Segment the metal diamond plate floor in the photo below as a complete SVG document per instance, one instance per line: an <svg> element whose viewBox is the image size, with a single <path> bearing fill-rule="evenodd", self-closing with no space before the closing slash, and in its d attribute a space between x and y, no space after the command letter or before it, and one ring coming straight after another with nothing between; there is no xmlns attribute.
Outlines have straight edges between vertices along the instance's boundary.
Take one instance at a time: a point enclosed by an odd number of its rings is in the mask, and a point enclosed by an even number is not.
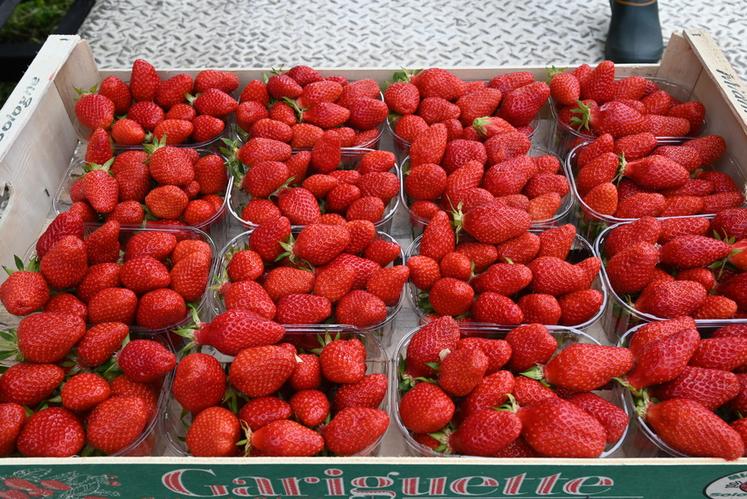
<svg viewBox="0 0 747 499"><path fill-rule="evenodd" d="M283 1L279 0L99 0L79 32L91 41L96 58L102 67L125 67L136 56L145 57L160 67L209 66L288 66L301 61L310 65L340 67L392 66L537 65L590 62L602 59L610 8L605 0L511 0L487 2L483 0L384 0L355 2L348 0ZM697 0L661 1L659 9L665 38L675 29L687 27L706 29L710 32L742 75L747 75L747 16L743 15L745 0L723 0L712 2Z"/></svg>

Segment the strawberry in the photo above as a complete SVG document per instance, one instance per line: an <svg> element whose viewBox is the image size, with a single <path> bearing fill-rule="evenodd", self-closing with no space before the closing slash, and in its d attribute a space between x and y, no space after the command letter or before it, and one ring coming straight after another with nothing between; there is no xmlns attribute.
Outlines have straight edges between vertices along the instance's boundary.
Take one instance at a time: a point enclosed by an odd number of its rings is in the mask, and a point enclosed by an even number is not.
<svg viewBox="0 0 747 499"><path fill-rule="evenodd" d="M149 159L149 172L151 177L158 183L163 185L184 186L190 183L195 178L194 168L190 159L183 149L172 146L161 146L160 143L155 148L151 148L152 152Z"/></svg>
<svg viewBox="0 0 747 499"><path fill-rule="evenodd" d="M394 126L394 133L398 139L411 143L424 132L429 129L429 127L425 120L417 115L414 114L410 115L405 115L399 118Z"/></svg>
<svg viewBox="0 0 747 499"><path fill-rule="evenodd" d="M671 318L694 313L704 302L706 298L707 292L700 283L692 281L676 281L668 282L656 283L651 290L647 292L645 301L638 304L638 308L653 315L666 318Z"/></svg>
<svg viewBox="0 0 747 499"><path fill-rule="evenodd" d="M697 101L690 101L673 105L668 111L668 115L685 119L689 122L691 132L696 133L699 131L703 124L705 117L705 106L701 103Z"/></svg>
<svg viewBox="0 0 747 499"><path fill-rule="evenodd" d="M26 422L18 437L16 444L19 452L25 457L71 457L77 454L83 448L86 439L83 427L79 421L72 413L61 407L47 407L32 415Z"/></svg>
<svg viewBox="0 0 747 499"><path fill-rule="evenodd" d="M269 113L264 105L255 101L242 101L237 108L236 113L236 120L239 127L248 132L255 123L263 119L267 119L269 117Z"/></svg>
<svg viewBox="0 0 747 499"><path fill-rule="evenodd" d="M462 422L456 432L452 435L450 442L456 452L469 455L486 456L494 456L501 450L519 437L521 430L521 423L518 416L512 412L484 409L469 414Z"/></svg>
<svg viewBox="0 0 747 499"><path fill-rule="evenodd" d="M514 377L509 371L502 370L486 376L480 383L467 397L464 401L461 407L464 414L468 415L482 409L489 409L498 407L508 400L508 396L514 390Z"/></svg>
<svg viewBox="0 0 747 499"><path fill-rule="evenodd" d="M524 322L523 313L520 307L509 298L494 292L486 292L479 295L472 307L472 316L476 321L481 322L507 324L519 324Z"/></svg>
<svg viewBox="0 0 747 499"><path fill-rule="evenodd" d="M26 420L26 413L21 405L13 403L2 403L0 406L1 423L0 424L0 456L8 456L13 453L16 447L16 441Z"/></svg>
<svg viewBox="0 0 747 499"><path fill-rule="evenodd" d="M410 273L409 267L402 265L378 269L371 275L366 284L366 290L380 299L388 306L394 306L399 302L402 291L406 283Z"/></svg>
<svg viewBox="0 0 747 499"><path fill-rule="evenodd" d="M609 134L602 134L587 145L579 149L576 158L576 163L580 168L586 166L589 162L606 153L614 152L614 138Z"/></svg>
<svg viewBox="0 0 747 499"><path fill-rule="evenodd" d="M305 426L314 427L320 425L329 416L330 408L329 402L325 394L320 390L302 390L294 393L289 402L296 419Z"/></svg>
<svg viewBox="0 0 747 499"><path fill-rule="evenodd" d="M646 96L641 100L645 106L647 114L667 114L673 103L673 98L670 94L663 90L658 90Z"/></svg>
<svg viewBox="0 0 747 499"><path fill-rule="evenodd" d="M88 270L85 244L81 239L75 236L64 236L52 245L40 260L40 272L51 288L62 289L75 286L82 280Z"/></svg>
<svg viewBox="0 0 747 499"><path fill-rule="evenodd" d="M656 114L647 114L644 118L647 129L656 136L673 137L680 137L687 136L690 129L690 124L687 119L670 116L664 116Z"/></svg>
<svg viewBox="0 0 747 499"><path fill-rule="evenodd" d="M104 378L97 374L91 373L81 373L73 376L64 384L61 390L62 407L74 412L81 412L88 411L107 399L111 394L111 390L108 382Z"/></svg>
<svg viewBox="0 0 747 499"><path fill-rule="evenodd" d="M615 100L606 104L600 108L599 122L597 126L598 133L609 133L616 139L624 136L636 134L648 131L648 124L643 115L636 110Z"/></svg>
<svg viewBox="0 0 747 499"><path fill-rule="evenodd" d="M144 256L131 259L122 264L119 274L122 284L129 289L140 294L156 289L168 287L171 282L168 269L164 264L152 257L148 256Z"/></svg>
<svg viewBox="0 0 747 499"><path fill-rule="evenodd" d="M691 147L697 150L700 160L700 165L710 165L717 161L723 154L726 148L725 140L721 136L715 135L708 135L689 140L684 143L685 146Z"/></svg>
<svg viewBox="0 0 747 499"><path fill-rule="evenodd" d="M486 372L488 367L488 357L479 349L458 349L445 355L440 365L438 382L439 386L447 392L455 396L465 396L470 392L480 383Z"/></svg>
<svg viewBox="0 0 747 499"><path fill-rule="evenodd" d="M337 226L317 224L313 224L308 226L300 232L293 246L292 251L295 256L305 260L314 265L323 265L330 262L343 251L350 241L350 234L347 228L342 226Z"/></svg>
<svg viewBox="0 0 747 499"><path fill-rule="evenodd" d="M446 277L442 277L435 282L430 289L428 297L431 305L436 313L440 315L449 315L454 316L462 314L469 310L472 305L472 301L474 297L474 290L468 283L452 278Z"/></svg>
<svg viewBox="0 0 747 499"><path fill-rule="evenodd" d="M511 91L506 94L503 98L499 112L499 116L515 126L526 126L531 122L550 96L550 88L545 82L534 82Z"/></svg>
<svg viewBox="0 0 747 499"><path fill-rule="evenodd" d="M473 121L481 117L492 116L500 103L502 98L502 93L500 90L491 88L482 88L471 92L467 93L458 99L456 103L460 110L459 118L461 122L465 127L473 124Z"/></svg>
<svg viewBox="0 0 747 499"><path fill-rule="evenodd" d="M276 301L283 297L291 294L308 293L312 291L314 284L314 274L308 271L289 267L279 267L269 271L265 277L263 285L265 289L272 299Z"/></svg>
<svg viewBox="0 0 747 499"><path fill-rule="evenodd" d="M418 289L429 290L435 282L439 280L441 276L438 262L432 258L420 255L416 255L408 258L407 265L410 270L410 277L413 283Z"/></svg>
<svg viewBox="0 0 747 499"><path fill-rule="evenodd" d="M179 119L188 121L193 122L196 116L196 112L192 106L188 104L184 103L177 103L169 108L168 112L165 115L165 119Z"/></svg>
<svg viewBox="0 0 747 499"><path fill-rule="evenodd" d="M635 167L631 174L626 170L626 175L630 177L641 186L645 188L660 190L672 189L680 187L686 183L689 177L688 171L677 163L663 156L653 155L640 160L635 163Z"/></svg>
<svg viewBox="0 0 747 499"><path fill-rule="evenodd" d="M690 456L720 457L730 460L736 460L744 454L744 444L739 434L719 417L696 401L686 399L676 398L648 406L645 413L646 421L667 444L679 451Z"/></svg>
<svg viewBox="0 0 747 499"><path fill-rule="evenodd" d="M124 375L119 375L112 380L110 384L112 397L117 397L122 396L139 398L145 405L146 419L151 420L155 416L156 412L159 394L159 389L156 385L137 383L131 380Z"/></svg>
<svg viewBox="0 0 747 499"><path fill-rule="evenodd" d="M282 122L263 117L254 123L249 131L252 137L262 137L283 142L290 142L293 136L293 132L290 126Z"/></svg>
<svg viewBox="0 0 747 499"><path fill-rule="evenodd" d="M413 141L410 147L410 163L411 167L426 163L440 164L442 158L446 149L447 143L447 132L446 127L442 124L437 123L420 133Z"/></svg>
<svg viewBox="0 0 747 499"><path fill-rule="evenodd" d="M237 455L238 450L237 445L240 438L241 429L239 420L235 414L223 407L211 406L202 411L194 418L186 436L186 445L191 455L198 456L224 457Z"/></svg>
<svg viewBox="0 0 747 499"><path fill-rule="evenodd" d="M44 309L45 312L49 312L61 314L74 315L86 320L87 318L87 309L86 305L73 295L68 293L60 293L49 299Z"/></svg>
<svg viewBox="0 0 747 499"><path fill-rule="evenodd" d="M244 164L248 166L252 166L261 161L287 161L291 156L291 146L276 140L259 137L253 137L246 142L238 151L238 158Z"/></svg>
<svg viewBox="0 0 747 499"><path fill-rule="evenodd" d="M441 259L440 268L441 275L445 277L451 277L459 280L468 281L472 278L472 263L466 254L457 252L449 252Z"/></svg>
<svg viewBox="0 0 747 499"><path fill-rule="evenodd" d="M35 246L36 254L39 258L43 258L49 249L58 241L68 235L74 235L81 239L83 238L84 221L79 213L73 212L63 212L54 219L38 239Z"/></svg>
<svg viewBox="0 0 747 499"><path fill-rule="evenodd" d="M79 316L42 312L25 317L19 322L16 334L18 351L25 361L40 363L55 363L66 357L72 348L85 334L85 322Z"/></svg>
<svg viewBox="0 0 747 499"><path fill-rule="evenodd" d="M450 72L446 70L438 68L429 68L419 73L411 80L417 87L422 98L431 97L440 97L450 101L458 98L463 94L462 81Z"/></svg>
<svg viewBox="0 0 747 499"><path fill-rule="evenodd" d="M194 82L194 90L197 92L202 92L210 88L217 88L227 93L232 92L238 88L239 81L235 74L226 71L210 70L202 70L196 76Z"/></svg>
<svg viewBox="0 0 747 499"><path fill-rule="evenodd" d="M145 132L142 126L137 122L131 119L124 118L116 121L112 127L111 132L111 136L116 143L122 145L139 145L145 141ZM99 163L98 162L87 158L87 161Z"/></svg>
<svg viewBox="0 0 747 499"><path fill-rule="evenodd" d="M158 342L150 340L132 340L122 349L117 358L119 366L127 377L133 381L141 383L149 383L157 380L175 367L176 363L175 355Z"/></svg>
<svg viewBox="0 0 747 499"><path fill-rule="evenodd" d="M694 235L684 235L675 238L662 246L661 251L661 262L682 269L705 267L716 261L728 256L731 250L729 245L721 241L709 237Z"/></svg>
<svg viewBox="0 0 747 499"><path fill-rule="evenodd" d="M88 367L96 367L106 362L120 347L123 341L129 335L129 329L126 324L111 322L108 323L104 322L95 325L88 329L80 341L77 346L78 361L81 366Z"/></svg>
<svg viewBox="0 0 747 499"><path fill-rule="evenodd" d="M277 311L276 320L284 324L314 324L324 322L332 313L332 304L327 297L305 294L297 294L293 293L282 297L277 303Z"/></svg>
<svg viewBox="0 0 747 499"><path fill-rule="evenodd" d="M722 370L687 366L680 375L673 380L656 388L656 395L659 400L666 400L676 398L683 398L696 401L713 411L738 395L740 391L740 382L735 374Z"/></svg>
<svg viewBox="0 0 747 499"><path fill-rule="evenodd" d="M745 358L747 355L747 339L740 337L722 337L720 338L712 338L701 340L700 344L690 360L692 366L729 371L735 370L746 363Z"/></svg>
<svg viewBox="0 0 747 499"><path fill-rule="evenodd" d="M450 223L448 215L444 212L438 212L433 217L424 230L420 243L419 254L432 258L439 262L443 256L455 250L455 235Z"/></svg>
<svg viewBox="0 0 747 499"><path fill-rule="evenodd" d="M559 298L558 302L561 312L559 323L564 325L575 326L585 323L590 320L601 310L604 300L602 293L595 289L587 289L570 293Z"/></svg>
<svg viewBox="0 0 747 499"><path fill-rule="evenodd" d="M82 191L85 198L97 213L110 213L115 207L118 201L118 186L117 182L109 172L102 169L93 168L84 175L81 180Z"/></svg>
<svg viewBox="0 0 747 499"><path fill-rule="evenodd" d="M176 237L173 233L167 232L149 231L139 232L134 234L128 239L125 250L125 261L142 256L151 256L162 261L166 259L173 251L177 243Z"/></svg>
<svg viewBox="0 0 747 499"><path fill-rule="evenodd" d="M606 271L611 285L616 292L624 294L637 292L641 290L650 282L655 268L659 261L659 250L653 245L642 241L617 253L607 262Z"/></svg>
<svg viewBox="0 0 747 499"><path fill-rule="evenodd" d="M604 428L594 417L572 403L558 398L548 398L536 404L521 409L518 415L522 425L521 434L530 446L541 455L551 457L598 457L604 450L607 439L607 434Z"/></svg>
<svg viewBox="0 0 747 499"><path fill-rule="evenodd" d="M287 240L291 232L290 221L284 217L278 217L256 228L249 237L249 247L260 255L265 262L272 262L280 255L283 250L280 244Z"/></svg>
<svg viewBox="0 0 747 499"><path fill-rule="evenodd" d="M594 417L605 429L608 444L613 444L619 441L623 436L628 426L628 421L629 417L626 412L616 405L593 393L577 393L565 399L575 405Z"/></svg>
<svg viewBox="0 0 747 499"><path fill-rule="evenodd" d="M288 218L292 224L306 225L316 223L319 219L321 215L319 205L313 194L305 188L291 188L282 190L278 198L278 205L282 214Z"/></svg>
<svg viewBox="0 0 747 499"><path fill-rule="evenodd" d="M455 410L455 405L449 396L436 385L422 382L417 384L410 390L403 395L399 403L399 414L403 424L406 428L415 433L432 433L440 430L450 422Z"/></svg>
<svg viewBox="0 0 747 499"><path fill-rule="evenodd" d="M128 111L127 117L141 125L146 131L153 131L155 128L165 117L163 109L155 103L150 101L141 101L132 105Z"/></svg>
<svg viewBox="0 0 747 499"><path fill-rule="evenodd" d="M557 397L554 391L545 385L533 379L523 376L517 376L514 381L513 394L519 406L523 407L535 404L547 398Z"/></svg>
<svg viewBox="0 0 747 499"><path fill-rule="evenodd" d="M575 104L580 99L580 85L578 80L573 73L567 72L558 72L550 79L550 94L554 101L563 106L567 106Z"/></svg>
<svg viewBox="0 0 747 499"><path fill-rule="evenodd" d="M682 373L698 346L699 340L699 333L693 328L676 330L670 334L652 339L645 344L637 346L636 361L635 368L629 373L627 378L630 385L637 389L673 380Z"/></svg>
<svg viewBox="0 0 747 499"><path fill-rule="evenodd" d="M170 272L171 288L177 292L183 297L185 301L196 301L201 298L206 289L212 265L212 260L210 256L203 253L192 253L175 263Z"/></svg>
<svg viewBox="0 0 747 499"><path fill-rule="evenodd" d="M186 316L187 308L183 297L178 293L170 289L157 289L144 294L140 299L137 309L136 320L137 325L143 327L150 329L162 329L173 325L179 322Z"/></svg>
<svg viewBox="0 0 747 499"><path fill-rule="evenodd" d="M614 62L606 60L598 64L581 85L581 98L588 99L592 99L602 103L612 100L615 90L615 82L614 84L615 71Z"/></svg>
<svg viewBox="0 0 747 499"><path fill-rule="evenodd" d="M492 244L498 244L518 236L527 231L530 225L530 219L527 213L513 208L493 206L481 206L465 213L462 218L462 225L465 231L480 242Z"/></svg>
<svg viewBox="0 0 747 499"><path fill-rule="evenodd" d="M144 101L153 100L156 94L159 82L159 78L154 67L149 63L142 59L136 59L133 63L131 73L129 86L134 99L138 101Z"/></svg>
<svg viewBox="0 0 747 499"><path fill-rule="evenodd" d="M339 386L334 396L334 408L339 411L349 407L361 407L376 408L380 405L387 393L387 380L385 374L369 374L359 381L351 384L346 384Z"/></svg>
<svg viewBox="0 0 747 499"><path fill-rule="evenodd" d="M387 104L377 98L362 97L352 101L349 105L350 113L348 123L351 127L361 130L366 130L373 129L377 127L386 120L388 112Z"/></svg>
<svg viewBox="0 0 747 499"><path fill-rule="evenodd" d="M414 114L420 102L420 96L418 88L410 82L393 82L384 92L384 99L391 112L403 115Z"/></svg>
<svg viewBox="0 0 747 499"><path fill-rule="evenodd" d="M153 136L159 140L164 140L166 144L180 144L184 142L192 135L194 128L192 123L186 120L174 119L165 119L157 124L153 131Z"/></svg>
<svg viewBox="0 0 747 499"><path fill-rule="evenodd" d="M108 454L115 454L133 443L143 431L148 421L145 404L140 398L129 396L115 396L99 404L90 414L87 421L87 440L88 444Z"/></svg>
<svg viewBox="0 0 747 499"><path fill-rule="evenodd" d="M112 150L111 140L107 131L102 128L97 128L90 137L86 148L85 161L92 164L102 164L102 165L112 158L113 153Z"/></svg>
<svg viewBox="0 0 747 499"><path fill-rule="evenodd" d="M633 356L626 348L577 343L565 348L544 366L544 376L549 383L574 392L582 392L595 390L605 385L614 378L621 376L628 372L633 366Z"/></svg>
<svg viewBox="0 0 747 499"><path fill-rule="evenodd" d="M453 350L459 338L459 328L455 320L448 315L434 320L422 327L413 336L407 348L407 367L409 372L420 374L430 374L433 370L426 364L438 361L440 352L445 349Z"/></svg>
<svg viewBox="0 0 747 499"><path fill-rule="evenodd" d="M0 379L0 395L3 401L16 403L22 405L34 406L49 397L56 388L62 383L64 376L64 369L52 364L17 363L8 368Z"/></svg>
<svg viewBox="0 0 747 499"><path fill-rule="evenodd" d="M147 207L153 215L161 219L170 220L178 219L186 208L189 201L186 193L181 189L174 185L164 185L153 189L145 196L145 203Z"/></svg>
<svg viewBox="0 0 747 499"><path fill-rule="evenodd" d="M283 419L274 421L253 432L251 436L251 447L255 452L267 456L314 456L324 449L324 441L321 435L315 431L305 427L300 424L290 420Z"/></svg>
<svg viewBox="0 0 747 499"><path fill-rule="evenodd" d="M506 93L517 88L530 84L534 81L534 76L531 72L524 71L520 72L513 72L495 76L489 82L487 86L501 90L501 92Z"/></svg>
<svg viewBox="0 0 747 499"><path fill-rule="evenodd" d="M527 266L520 264L497 263L492 265L483 273L478 276L473 283L476 291L481 293L486 291L490 291L509 296L516 294L530 284L532 279L532 274Z"/></svg>
<svg viewBox="0 0 747 499"><path fill-rule="evenodd" d="M231 281L255 280L264 274L264 264L259 254L251 250L239 250L231 256L231 258L226 267L227 275Z"/></svg>
<svg viewBox="0 0 747 499"><path fill-rule="evenodd" d="M381 266L387 265L393 261L401 255L401 249L398 243L381 239L375 239L367 246L364 252L365 260L361 264L364 264L372 270L374 269L372 263L375 263ZM366 259L370 263L365 263Z"/></svg>
<svg viewBox="0 0 747 499"><path fill-rule="evenodd" d="M234 387L244 394L250 397L257 397L271 394L279 389L291 375L295 367L294 355L281 346L271 345L244 348L237 354L229 369L229 380Z"/></svg>
<svg viewBox="0 0 747 499"><path fill-rule="evenodd" d="M721 237L732 237L737 240L744 239L747 235L747 210L739 208L731 208L719 212L713 219L711 223L711 228Z"/></svg>
<svg viewBox="0 0 747 499"><path fill-rule="evenodd" d="M333 267L326 267L317 271L313 290L314 294L325 297L334 303L351 291L356 278L356 273L354 268L344 265Z"/></svg>
<svg viewBox="0 0 747 499"><path fill-rule="evenodd" d="M260 428L274 421L289 419L292 414L291 406L286 402L276 397L260 397L249 401L242 407L239 413L240 420L246 423L252 431L256 431Z"/></svg>
<svg viewBox="0 0 747 499"><path fill-rule="evenodd" d="M195 339L198 344L210 345L226 355L235 355L244 348L268 345L276 343L284 336L284 328L278 324L268 320L249 310L243 309L230 309L215 317L211 323L202 327L195 332Z"/></svg>
<svg viewBox="0 0 747 499"><path fill-rule="evenodd" d="M374 196L379 198L385 203L387 203L399 194L400 186L400 182L397 176L391 172L372 172L361 175L357 184L363 196Z"/></svg>
<svg viewBox="0 0 747 499"><path fill-rule="evenodd" d="M366 368L365 361L365 348L360 340L356 339L344 340L337 339L332 341L324 346L320 355L320 365L323 376L328 380L335 383L355 383L364 378Z"/></svg>
<svg viewBox="0 0 747 499"><path fill-rule="evenodd" d="M131 98L130 90L125 82L114 76L110 76L101 81L98 91L98 93L107 97L114 105L114 112L117 114L125 114L130 106L132 97Z"/></svg>
<svg viewBox="0 0 747 499"><path fill-rule="evenodd" d="M0 286L0 300L8 312L14 315L27 315L43 307L48 302L50 295L47 284L41 273L30 270L24 270L24 265L18 265L18 271L12 271L4 282ZM22 263L19 258L18 262Z"/></svg>
<svg viewBox="0 0 747 499"><path fill-rule="evenodd" d="M557 299L553 295L535 293L531 293L523 296L518 300L517 304L521 310L524 322L530 323L547 324L558 324L561 318L562 311Z"/></svg>
<svg viewBox="0 0 747 499"><path fill-rule="evenodd" d="M539 234L540 242L540 250L537 256L553 256L561 259L565 259L570 251L576 236L576 230L573 225L567 224L562 226L550 229Z"/></svg>
<svg viewBox="0 0 747 499"><path fill-rule="evenodd" d="M529 150L531 146L531 141L524 133L517 131L502 134L494 136L486 140L484 145L486 150L489 163L494 164L519 156L526 154Z"/></svg>
<svg viewBox="0 0 747 499"><path fill-rule="evenodd" d="M515 328L508 333L506 340L511 347L512 355L509 364L512 370L518 371L522 371L538 363L543 363L547 361L554 352L557 347L557 342L553 336L549 333L546 327L539 324L529 324Z"/></svg>
<svg viewBox="0 0 747 499"><path fill-rule="evenodd" d="M613 97L615 100L624 99L638 100L645 96L648 88L649 82L646 78L637 75L615 80L613 87Z"/></svg>
<svg viewBox="0 0 747 499"><path fill-rule="evenodd" d="M527 263L534 259L539 251L540 243L538 236L529 232L525 232L514 238L500 244L496 247L499 259L508 259L516 263Z"/></svg>
<svg viewBox="0 0 747 499"><path fill-rule="evenodd" d="M611 231L604 241L604 251L607 256L611 257L637 243L642 242L654 244L658 241L661 231L661 223L656 219L652 217L644 217L629 224L621 225Z"/></svg>
<svg viewBox="0 0 747 499"><path fill-rule="evenodd" d="M80 97L75 104L75 114L81 124L93 130L100 128L104 129L108 129L114 119L115 105L106 95L93 93L82 93Z"/></svg>
<svg viewBox="0 0 747 499"><path fill-rule="evenodd" d="M585 205L594 212L604 215L612 215L617 212L618 206L618 194L616 186L608 181L597 185L590 190L582 199Z"/></svg>
<svg viewBox="0 0 747 499"><path fill-rule="evenodd" d="M188 94L192 92L193 86L193 80L188 74L178 74L168 79L160 81L156 93L155 100L162 108L169 108L176 104L185 101Z"/></svg>
<svg viewBox="0 0 747 499"><path fill-rule="evenodd" d="M618 155L624 155L624 158L629 161L640 159L648 155L657 145L655 133L647 132L635 134L622 137L615 141L614 146L614 153Z"/></svg>
<svg viewBox="0 0 747 499"><path fill-rule="evenodd" d="M114 287L101 289L88 300L88 319L91 324L98 324L104 322L122 322L126 324L131 324L135 315L138 299L134 292L126 288Z"/></svg>
<svg viewBox="0 0 747 499"><path fill-rule="evenodd" d="M744 195L738 192L718 192L718 193L703 197L703 207L702 209L703 213L717 213L726 209L740 207L744 202Z"/></svg>
<svg viewBox="0 0 747 499"><path fill-rule="evenodd" d="M214 88L210 88L201 93L191 102L198 113L218 117L222 117L234 112L238 106L238 102L229 95L221 90Z"/></svg>
<svg viewBox="0 0 747 499"><path fill-rule="evenodd" d="M584 289L585 284L587 277L583 268L571 264L555 257L540 257L528 264L533 276L532 286L533 292L557 296Z"/></svg>
<svg viewBox="0 0 747 499"><path fill-rule="evenodd" d="M362 329L370 328L385 321L387 317L387 311L386 304L374 294L361 290L354 290L343 297L339 302L335 312L336 323L349 324Z"/></svg>
<svg viewBox="0 0 747 499"><path fill-rule="evenodd" d="M207 199L191 199L182 213L183 222L192 226L203 226L208 223L216 213L216 205ZM222 209L222 201L220 205Z"/></svg>
<svg viewBox="0 0 747 499"><path fill-rule="evenodd" d="M251 281L241 281L237 282L224 284L219 291L222 296L224 305L228 310L239 309L250 311L267 320L272 320L275 316L276 312L276 308L270 297L264 289L258 283ZM187 283L190 281L186 280L183 282Z"/></svg>

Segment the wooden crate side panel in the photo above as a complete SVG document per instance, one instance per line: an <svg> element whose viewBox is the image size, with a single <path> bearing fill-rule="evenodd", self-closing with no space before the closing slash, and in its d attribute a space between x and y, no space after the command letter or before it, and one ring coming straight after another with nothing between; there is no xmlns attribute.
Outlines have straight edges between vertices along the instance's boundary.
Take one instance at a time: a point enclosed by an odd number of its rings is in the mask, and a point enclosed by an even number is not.
<svg viewBox="0 0 747 499"><path fill-rule="evenodd" d="M674 33L671 37L664 53L656 75L658 77L678 84L689 89L693 89L701 74L703 69L702 64L693 51L692 47L688 41L681 35Z"/></svg>
<svg viewBox="0 0 747 499"><path fill-rule="evenodd" d="M78 94L75 89L88 89L100 83L100 76L90 46L86 40L80 40L58 72L54 80L55 85L67 112L68 120L73 123L80 137L87 137L90 131L80 125L75 115L74 109Z"/></svg>
<svg viewBox="0 0 747 499"><path fill-rule="evenodd" d="M9 201L0 221L0 263L4 265L12 265L14 255L23 256L28 247L32 244L45 226L51 209L53 196L66 169L77 143L77 134L68 118L64 105L56 89L52 86L38 104L37 111L32 114L26 126L27 133L20 134L15 140L12 148L2 161L3 184L10 192ZM3 272L0 282L7 276Z"/></svg>

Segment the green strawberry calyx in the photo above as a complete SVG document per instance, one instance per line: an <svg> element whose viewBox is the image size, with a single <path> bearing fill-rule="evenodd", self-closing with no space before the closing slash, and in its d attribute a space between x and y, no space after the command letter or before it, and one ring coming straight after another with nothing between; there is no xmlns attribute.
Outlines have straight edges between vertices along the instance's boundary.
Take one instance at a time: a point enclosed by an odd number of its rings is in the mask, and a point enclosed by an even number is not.
<svg viewBox="0 0 747 499"><path fill-rule="evenodd" d="M534 380L538 381L544 385L548 387L551 385L547 382L544 377L544 367L540 364L538 364L525 371L520 373L521 375Z"/></svg>
<svg viewBox="0 0 747 499"><path fill-rule="evenodd" d="M26 265L23 261L18 255L14 255L14 262L17 269L11 269L5 266L2 266L3 270L9 275L13 274L15 272L20 271L39 272L39 261L35 258L30 260Z"/></svg>
<svg viewBox="0 0 747 499"><path fill-rule="evenodd" d="M189 309L190 322L184 326L174 329L173 332L187 341L186 345L179 351L178 356L181 357L196 350L198 346L202 344L200 341L200 331L204 325L200 319L198 312L193 304L188 305Z"/></svg>
<svg viewBox="0 0 747 499"><path fill-rule="evenodd" d="M473 120L472 127L477 131L479 135L483 137L487 135L487 128L492 122L490 116L485 116L483 117L478 117Z"/></svg>
<svg viewBox="0 0 747 499"><path fill-rule="evenodd" d="M572 115L570 119L570 125L578 130L584 129L585 130L590 130L591 108L580 100L576 102L578 107L571 110Z"/></svg>

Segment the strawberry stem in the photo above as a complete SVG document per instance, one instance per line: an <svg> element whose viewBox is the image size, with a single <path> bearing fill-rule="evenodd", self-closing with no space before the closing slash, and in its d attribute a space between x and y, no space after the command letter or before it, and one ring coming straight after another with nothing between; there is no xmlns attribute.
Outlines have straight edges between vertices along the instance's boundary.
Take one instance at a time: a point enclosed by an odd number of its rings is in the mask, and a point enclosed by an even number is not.
<svg viewBox="0 0 747 499"><path fill-rule="evenodd" d="M548 384L544 379L544 370L542 364L537 364L526 371L519 373L524 376L541 382L546 385Z"/></svg>
<svg viewBox="0 0 747 499"><path fill-rule="evenodd" d="M579 116L572 116L570 119L570 124L576 127L577 130L582 130L580 129L589 130L590 126L591 112L590 107L585 104L580 100L576 102L578 107L572 109L571 112L574 115L581 115Z"/></svg>

